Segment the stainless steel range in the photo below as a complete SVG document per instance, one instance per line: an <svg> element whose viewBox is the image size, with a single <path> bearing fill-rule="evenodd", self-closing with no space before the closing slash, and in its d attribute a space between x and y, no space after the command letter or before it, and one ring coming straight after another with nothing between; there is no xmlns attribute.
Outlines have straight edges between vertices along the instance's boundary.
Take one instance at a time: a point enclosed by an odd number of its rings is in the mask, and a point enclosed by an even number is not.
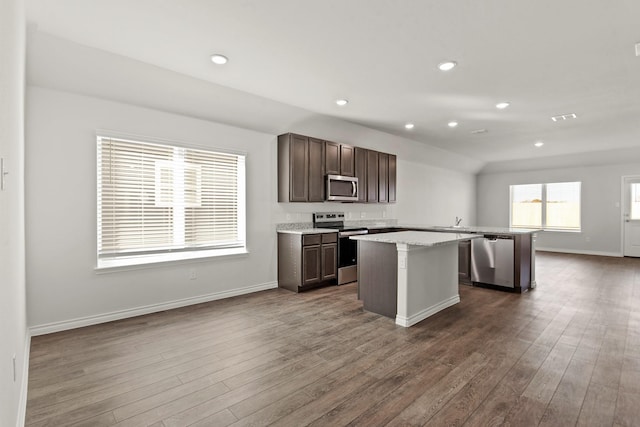
<svg viewBox="0 0 640 427"><path fill-rule="evenodd" d="M368 230L366 227L348 226L344 226L345 212L324 212L322 213L314 213L313 216L314 227L319 228L330 228L338 230L339 243L338 246L338 285L349 283L357 280L357 242L348 238L353 235L368 234Z"/></svg>

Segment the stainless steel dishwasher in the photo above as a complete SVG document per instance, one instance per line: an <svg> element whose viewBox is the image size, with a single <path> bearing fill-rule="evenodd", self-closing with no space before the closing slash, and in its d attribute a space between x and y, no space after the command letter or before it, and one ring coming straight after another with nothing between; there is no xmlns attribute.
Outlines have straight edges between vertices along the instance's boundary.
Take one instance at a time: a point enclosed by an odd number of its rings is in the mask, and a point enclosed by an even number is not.
<svg viewBox="0 0 640 427"><path fill-rule="evenodd" d="M485 235L484 238L479 238L471 240L471 281L481 283L505 287L514 288L514 240L513 236L499 235Z"/></svg>

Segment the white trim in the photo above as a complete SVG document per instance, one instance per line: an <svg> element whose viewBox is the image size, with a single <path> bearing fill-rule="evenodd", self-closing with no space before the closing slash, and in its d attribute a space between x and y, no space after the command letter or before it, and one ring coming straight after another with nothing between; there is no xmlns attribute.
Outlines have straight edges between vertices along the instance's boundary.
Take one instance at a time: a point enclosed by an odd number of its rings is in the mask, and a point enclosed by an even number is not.
<svg viewBox="0 0 640 427"><path fill-rule="evenodd" d="M621 177L621 186L619 206L620 225L621 223L620 232L620 251L622 257L625 253L625 242L626 238L625 229L625 219L624 215L627 202L626 188L625 181L629 180L640 179L640 175L625 175Z"/></svg>
<svg viewBox="0 0 640 427"><path fill-rule="evenodd" d="M30 328L31 336L37 336L72 329L133 317L156 312L202 303L271 289L277 288L278 284L274 281L252 286L181 299L164 303L155 304L123 310L91 316L34 326Z"/></svg>
<svg viewBox="0 0 640 427"><path fill-rule="evenodd" d="M25 335L25 342L23 366L22 379L20 389L20 395L18 409L18 415L16 423L16 427L21 427L25 426L27 401L28 386L29 364L30 355L31 335L30 330L27 328Z"/></svg>
<svg viewBox="0 0 640 427"><path fill-rule="evenodd" d="M435 314L443 310L460 302L459 294L456 295L438 303L430 307L428 307L413 315L409 317L402 316L398 315L396 317L395 323L400 326L407 327L414 325L430 316Z"/></svg>
<svg viewBox="0 0 640 427"><path fill-rule="evenodd" d="M97 265L94 270L97 274L106 273L114 271L131 270L146 268L155 268L159 264L163 264L179 262L205 260L218 257L225 257L243 255L249 255L246 245L234 248L213 249L194 251L178 252L162 253L146 255L124 256L109 258L97 259Z"/></svg>
<svg viewBox="0 0 640 427"><path fill-rule="evenodd" d="M564 249L560 248L561 249L555 248L545 248L536 246L536 251L552 252L557 253L581 254L586 255L608 256L613 257L623 257L623 254L620 252L592 251L588 250Z"/></svg>

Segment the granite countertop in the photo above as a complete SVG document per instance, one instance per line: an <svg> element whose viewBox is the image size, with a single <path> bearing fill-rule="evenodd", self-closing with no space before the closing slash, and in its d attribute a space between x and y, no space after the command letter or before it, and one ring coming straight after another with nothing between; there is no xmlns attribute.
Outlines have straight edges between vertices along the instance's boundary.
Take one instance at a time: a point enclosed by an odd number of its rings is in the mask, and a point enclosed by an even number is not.
<svg viewBox="0 0 640 427"><path fill-rule="evenodd" d="M529 234L544 231L541 229L529 229L519 228L501 227L479 226L463 226L459 227L449 226L436 226L414 225L401 224L396 227L418 229L428 231L462 233L495 234Z"/></svg>
<svg viewBox="0 0 640 427"><path fill-rule="evenodd" d="M350 239L357 240L396 244L397 243L421 246L437 246L449 244L463 240L475 239L482 236L475 234L440 232L417 231L403 231L369 235L361 235L351 236Z"/></svg>
<svg viewBox="0 0 640 427"><path fill-rule="evenodd" d="M305 229L281 229L277 230L278 233L295 234L301 235L305 234L309 234L332 233L336 233L339 231L335 229L319 228L307 228Z"/></svg>

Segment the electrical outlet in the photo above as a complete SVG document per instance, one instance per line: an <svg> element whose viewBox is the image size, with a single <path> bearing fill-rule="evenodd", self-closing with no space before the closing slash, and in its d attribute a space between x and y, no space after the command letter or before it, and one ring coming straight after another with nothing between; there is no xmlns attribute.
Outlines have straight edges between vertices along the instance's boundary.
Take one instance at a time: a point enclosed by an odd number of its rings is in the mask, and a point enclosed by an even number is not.
<svg viewBox="0 0 640 427"><path fill-rule="evenodd" d="M16 364L16 356L14 353L12 357L13 375L13 380L15 383L17 379Z"/></svg>
<svg viewBox="0 0 640 427"><path fill-rule="evenodd" d="M590 242L591 240L590 236L586 236L585 238L586 242Z"/></svg>
<svg viewBox="0 0 640 427"><path fill-rule="evenodd" d="M197 274L195 269L191 269L189 272L189 278L190 280L194 280L197 279Z"/></svg>
<svg viewBox="0 0 640 427"><path fill-rule="evenodd" d="M382 218L386 218L386 211L383 210L382 213Z"/></svg>
<svg viewBox="0 0 640 427"><path fill-rule="evenodd" d="M366 218L366 212L361 212L360 214L360 218L362 219Z"/></svg>
<svg viewBox="0 0 640 427"><path fill-rule="evenodd" d="M287 221L291 220L291 214L289 213L286 214L286 219Z"/></svg>

